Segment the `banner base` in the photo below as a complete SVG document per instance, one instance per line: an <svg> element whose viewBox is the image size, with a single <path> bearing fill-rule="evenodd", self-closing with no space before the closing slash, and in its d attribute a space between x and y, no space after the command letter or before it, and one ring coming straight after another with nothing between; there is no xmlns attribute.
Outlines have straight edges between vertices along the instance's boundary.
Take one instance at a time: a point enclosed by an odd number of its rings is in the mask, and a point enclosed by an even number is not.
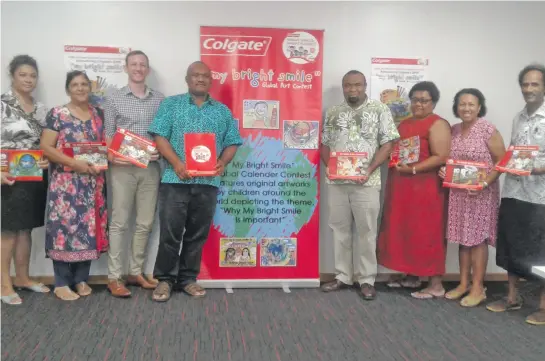
<svg viewBox="0 0 545 361"><path fill-rule="evenodd" d="M314 279L263 279L249 280L245 279L233 280L197 280L197 283L206 288L218 288L230 290L237 288L278 288L282 289L297 288L318 288L320 285L320 278Z"/></svg>

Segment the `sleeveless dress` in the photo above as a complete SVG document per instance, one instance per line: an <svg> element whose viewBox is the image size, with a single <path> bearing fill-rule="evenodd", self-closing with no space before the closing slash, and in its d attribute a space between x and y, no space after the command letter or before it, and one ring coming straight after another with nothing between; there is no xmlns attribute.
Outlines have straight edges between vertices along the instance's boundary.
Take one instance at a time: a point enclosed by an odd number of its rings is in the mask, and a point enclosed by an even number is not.
<svg viewBox="0 0 545 361"><path fill-rule="evenodd" d="M471 247L486 242L491 245L495 245L497 229L497 223L500 199L499 181L495 181L492 185L473 195L462 189L450 189L448 212L448 223L447 238L449 242ZM457 124L452 127L452 142L450 158L457 160L463 160L487 163L487 173L493 170L494 162L488 148L488 142L496 129L492 124L483 119L478 119L470 129L466 136L462 136L461 124Z"/></svg>
<svg viewBox="0 0 545 361"><path fill-rule="evenodd" d="M104 171L97 176L86 174L80 174L70 171L65 171L63 166L59 164L53 164L49 186L49 197L46 226L46 256L55 261L70 262L80 262L98 259L101 253L107 251L108 247L107 230L107 218L105 178ZM52 108L46 119L47 128L58 132L57 148L61 148L65 142L95 142L104 140L103 120L101 110L90 106L92 117L90 121L83 121L73 116L66 106Z"/></svg>
<svg viewBox="0 0 545 361"><path fill-rule="evenodd" d="M445 238L446 210L446 190L442 187L438 172L439 168L416 174L401 174L394 168L390 168L388 175L384 207L384 212L377 247L377 253L379 264L389 269L403 273L421 277L440 275L445 272L446 243ZM401 141L411 139L416 146L410 154L414 157L414 153L419 153L417 163L425 160L430 157L429 132L432 125L442 117L432 114L420 121L413 118L405 120L401 123L398 129Z"/></svg>

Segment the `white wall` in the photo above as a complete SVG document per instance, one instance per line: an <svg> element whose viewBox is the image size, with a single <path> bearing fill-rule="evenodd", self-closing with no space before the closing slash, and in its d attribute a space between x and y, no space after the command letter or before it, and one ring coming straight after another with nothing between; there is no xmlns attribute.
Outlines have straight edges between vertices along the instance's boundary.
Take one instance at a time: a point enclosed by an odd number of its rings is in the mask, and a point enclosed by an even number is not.
<svg viewBox="0 0 545 361"><path fill-rule="evenodd" d="M464 87L479 87L487 97L489 108L488 119L496 125L505 138L509 140L510 120L524 104L517 83L517 72L527 63L535 61L545 62L545 47L543 43L545 3L505 2L401 2L397 3L375 2L190 2L1 2L1 57L2 69L6 69L11 58L16 54L27 53L37 58L41 72L37 97L51 107L67 100L63 90L65 75L63 64L63 44L128 46L145 51L150 57L153 70L149 84L169 95L186 91L183 76L188 64L199 58L199 25L213 25L325 29L324 62L324 108L341 101L340 79L347 70L354 68L369 74L371 56L430 57L430 78L440 87L442 98L437 107L438 113L454 122L450 109L455 92ZM327 226L328 211L323 201L321 214L320 246L321 254L321 272L334 272L331 233ZM31 271L32 275L52 275L51 261L44 259L43 228L34 232L34 248ZM446 272L457 272L457 249L450 246ZM106 256L93 265L92 274L106 274ZM491 252L488 272L502 272L495 265L495 254ZM8 72L2 70L2 92L9 87ZM156 246L158 233L154 231L152 248ZM152 270L155 251L147 269ZM323 200L326 190L322 187Z"/></svg>

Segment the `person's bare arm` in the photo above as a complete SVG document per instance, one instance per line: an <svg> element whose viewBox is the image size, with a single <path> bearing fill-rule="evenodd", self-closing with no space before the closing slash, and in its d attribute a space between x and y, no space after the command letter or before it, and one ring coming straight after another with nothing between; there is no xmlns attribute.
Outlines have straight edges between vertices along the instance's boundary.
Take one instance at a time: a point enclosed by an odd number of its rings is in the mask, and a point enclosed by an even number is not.
<svg viewBox="0 0 545 361"><path fill-rule="evenodd" d="M170 143L167 139L163 137L158 135L154 135L154 139L156 143L157 148L160 154L169 162L180 179L190 179L191 175L187 171L185 165L175 152Z"/></svg>
<svg viewBox="0 0 545 361"><path fill-rule="evenodd" d="M219 160L225 165L227 165L231 162L235 155L237 151L238 147L237 145L232 145L225 148L222 153Z"/></svg>
<svg viewBox="0 0 545 361"><path fill-rule="evenodd" d="M330 156L330 150L329 146L325 145L322 144L320 150L320 156L322 161L327 168L329 162Z"/></svg>
<svg viewBox="0 0 545 361"><path fill-rule="evenodd" d="M430 129L429 141L431 153L431 156L427 159L414 165L416 173L421 173L436 169L445 164L449 156L451 147L451 127L447 121L442 119L439 119L434 123ZM412 167L410 167L412 173Z"/></svg>
<svg viewBox="0 0 545 361"><path fill-rule="evenodd" d="M58 137L58 133L56 131L49 129L43 129L40 141L40 146L43 151L45 156L50 160L48 161L72 168L76 173L89 173L95 176L101 172L95 168L95 167L83 161L72 158L68 156L58 149L56 147Z"/></svg>
<svg viewBox="0 0 545 361"><path fill-rule="evenodd" d="M375 156L368 169L368 174L371 174L385 162L390 156L390 154L393 148L393 141L384 144L380 147Z"/></svg>
<svg viewBox="0 0 545 361"><path fill-rule="evenodd" d="M499 132L496 129L488 141L487 145L493 161L495 164L501 160L505 154L506 150L503 138ZM496 181L500 177L501 173L493 169L486 177L485 182L489 185Z"/></svg>

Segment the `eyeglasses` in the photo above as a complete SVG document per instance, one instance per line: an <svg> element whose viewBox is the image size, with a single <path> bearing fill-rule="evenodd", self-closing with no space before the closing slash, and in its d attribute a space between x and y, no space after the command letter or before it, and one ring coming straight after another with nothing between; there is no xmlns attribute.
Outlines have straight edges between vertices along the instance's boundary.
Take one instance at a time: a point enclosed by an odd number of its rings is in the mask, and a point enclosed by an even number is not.
<svg viewBox="0 0 545 361"><path fill-rule="evenodd" d="M411 98L410 100L412 104L416 104L419 103L423 105L425 105L432 101L432 99L415 98Z"/></svg>

